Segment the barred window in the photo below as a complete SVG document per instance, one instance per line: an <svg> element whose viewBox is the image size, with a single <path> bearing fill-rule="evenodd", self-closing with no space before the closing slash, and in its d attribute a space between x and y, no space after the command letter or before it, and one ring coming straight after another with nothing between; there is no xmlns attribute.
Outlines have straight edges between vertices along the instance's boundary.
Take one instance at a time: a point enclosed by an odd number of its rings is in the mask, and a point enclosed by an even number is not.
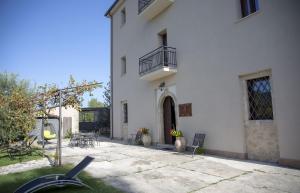
<svg viewBox="0 0 300 193"><path fill-rule="evenodd" d="M125 75L127 71L126 66L126 56L125 56L121 58L121 75Z"/></svg>
<svg viewBox="0 0 300 193"><path fill-rule="evenodd" d="M127 103L123 103L123 123L128 123L128 107Z"/></svg>
<svg viewBox="0 0 300 193"><path fill-rule="evenodd" d="M273 114L272 101L271 90L270 79L269 75L264 77L257 78L255 79L247 80L248 99L249 103L249 120L273 120Z"/></svg>

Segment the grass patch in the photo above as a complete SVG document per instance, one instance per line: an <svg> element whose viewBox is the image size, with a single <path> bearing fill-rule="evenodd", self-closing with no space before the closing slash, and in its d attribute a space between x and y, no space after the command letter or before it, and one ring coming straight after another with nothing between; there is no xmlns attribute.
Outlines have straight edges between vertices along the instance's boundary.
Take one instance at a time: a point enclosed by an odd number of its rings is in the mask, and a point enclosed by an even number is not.
<svg viewBox="0 0 300 193"><path fill-rule="evenodd" d="M32 160L37 160L42 158L42 150L37 148L33 148L32 151L31 155L15 156L12 160L9 156L6 148L1 148L0 151L0 167L18 163L24 162Z"/></svg>
<svg viewBox="0 0 300 193"><path fill-rule="evenodd" d="M63 167L48 167L37 169L32 170L24 172L4 175L0 175L0 188L1 192L6 192L8 193L13 192L21 185L33 179L44 175L53 174L64 174L74 167L71 165L67 165ZM96 192L107 193L123 193L119 190L118 190L111 186L107 185L102 181L98 179L93 178L85 172L81 172L78 177L85 183L92 187L93 191L87 188L83 187L68 186L62 187L56 187L48 188L38 191L38 193L46 192L49 193L75 193L73 192L80 193Z"/></svg>

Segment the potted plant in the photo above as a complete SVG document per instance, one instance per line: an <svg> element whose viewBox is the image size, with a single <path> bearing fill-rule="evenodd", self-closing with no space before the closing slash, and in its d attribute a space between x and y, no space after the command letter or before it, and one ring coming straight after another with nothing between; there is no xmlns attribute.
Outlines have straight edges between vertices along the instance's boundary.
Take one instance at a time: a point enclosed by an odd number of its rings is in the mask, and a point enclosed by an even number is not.
<svg viewBox="0 0 300 193"><path fill-rule="evenodd" d="M145 128L141 128L140 131L141 129L142 137L142 141L145 147L149 147L151 144L151 137L149 133L149 129Z"/></svg>
<svg viewBox="0 0 300 193"><path fill-rule="evenodd" d="M176 149L178 152L182 152L185 151L186 147L186 140L183 135L182 131L173 129L170 132L171 136L177 137L176 138L175 145Z"/></svg>

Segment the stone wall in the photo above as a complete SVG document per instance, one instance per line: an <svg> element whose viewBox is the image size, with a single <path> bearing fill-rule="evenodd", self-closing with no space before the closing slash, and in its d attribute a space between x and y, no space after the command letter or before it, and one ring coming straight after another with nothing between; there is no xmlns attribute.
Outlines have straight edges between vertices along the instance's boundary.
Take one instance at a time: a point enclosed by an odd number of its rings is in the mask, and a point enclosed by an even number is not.
<svg viewBox="0 0 300 193"><path fill-rule="evenodd" d="M248 156L249 159L263 161L277 162L279 158L278 136L276 127L273 121L249 121L249 123L247 123L246 130L246 145Z"/></svg>

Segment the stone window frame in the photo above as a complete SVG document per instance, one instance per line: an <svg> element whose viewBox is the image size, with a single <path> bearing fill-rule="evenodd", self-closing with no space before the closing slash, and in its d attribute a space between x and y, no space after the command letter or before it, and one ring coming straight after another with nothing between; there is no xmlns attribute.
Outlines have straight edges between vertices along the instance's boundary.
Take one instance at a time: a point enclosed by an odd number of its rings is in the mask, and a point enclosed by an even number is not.
<svg viewBox="0 0 300 193"><path fill-rule="evenodd" d="M244 121L247 122L273 122L276 118L276 109L274 99L274 93L273 82L272 73L271 69L267 69L265 70L259 71L252 73L244 74L239 76L241 84L242 92L242 97L244 117ZM249 99L248 96L247 80L248 80L264 77L267 76L269 77L269 81L271 88L272 107L273 113L273 119L253 120L250 119Z"/></svg>

